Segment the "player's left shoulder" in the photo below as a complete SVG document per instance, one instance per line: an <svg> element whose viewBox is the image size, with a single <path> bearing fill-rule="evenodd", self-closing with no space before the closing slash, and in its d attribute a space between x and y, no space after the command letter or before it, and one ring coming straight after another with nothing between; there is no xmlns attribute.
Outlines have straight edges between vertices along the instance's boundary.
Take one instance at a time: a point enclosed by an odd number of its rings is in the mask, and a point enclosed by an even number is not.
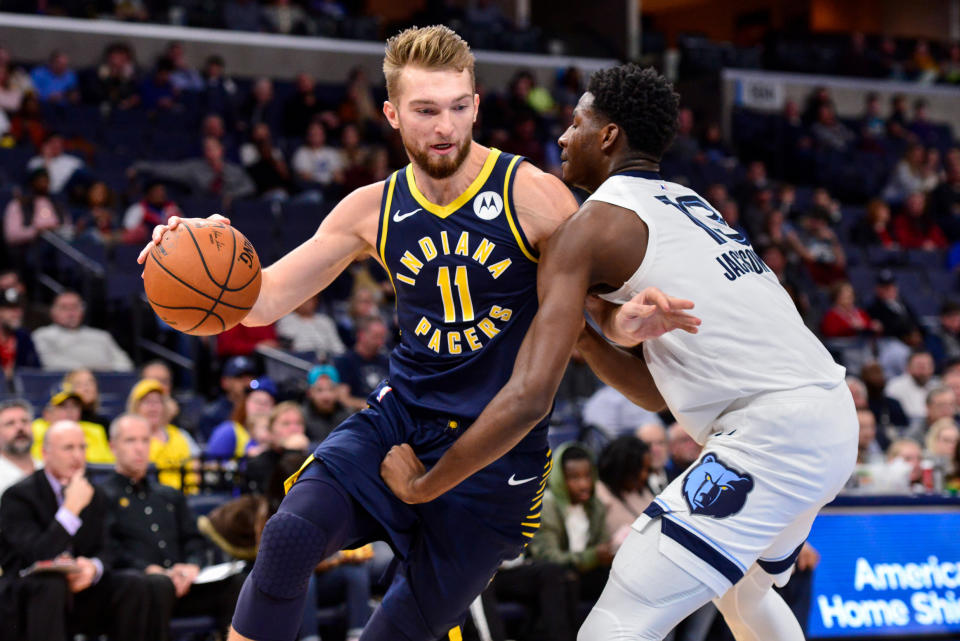
<svg viewBox="0 0 960 641"><path fill-rule="evenodd" d="M519 222L531 243L537 246L551 236L556 228L575 213L578 208L577 200L567 186L557 177L536 167L527 161L518 165L513 191L513 202Z"/></svg>

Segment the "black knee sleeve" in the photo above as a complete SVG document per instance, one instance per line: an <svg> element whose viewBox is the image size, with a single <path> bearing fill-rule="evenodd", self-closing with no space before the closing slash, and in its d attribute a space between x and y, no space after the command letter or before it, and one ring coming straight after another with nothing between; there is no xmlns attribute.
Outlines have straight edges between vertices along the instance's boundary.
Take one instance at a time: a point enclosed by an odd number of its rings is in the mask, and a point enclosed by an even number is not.
<svg viewBox="0 0 960 641"><path fill-rule="evenodd" d="M268 520L263 531L259 553L251 576L257 588L269 596L280 599L291 599L306 591L308 581L316 565L323 560L326 551L327 533L311 521L289 512L278 512Z"/></svg>

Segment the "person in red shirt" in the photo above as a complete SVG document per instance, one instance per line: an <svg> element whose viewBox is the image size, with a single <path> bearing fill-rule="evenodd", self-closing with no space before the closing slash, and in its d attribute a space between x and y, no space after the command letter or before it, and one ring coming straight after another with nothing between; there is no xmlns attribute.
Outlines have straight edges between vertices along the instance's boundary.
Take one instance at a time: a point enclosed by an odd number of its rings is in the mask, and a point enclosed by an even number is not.
<svg viewBox="0 0 960 641"><path fill-rule="evenodd" d="M256 327L248 327L241 324L217 336L217 351L219 356L223 358L234 356L250 356L260 344L271 347L279 347L276 331L275 324Z"/></svg>
<svg viewBox="0 0 960 641"><path fill-rule="evenodd" d="M914 192L905 200L901 213L894 218L892 229L894 239L903 249L914 249L933 250L946 248L948 244L945 236L928 211L926 205L926 196L921 192Z"/></svg>
<svg viewBox="0 0 960 641"><path fill-rule="evenodd" d="M867 333L882 333L882 326L878 321L872 320L864 310L856 306L854 287L849 281L841 281L832 288L832 307L825 313L821 323L821 332L824 338L835 338L852 337Z"/></svg>

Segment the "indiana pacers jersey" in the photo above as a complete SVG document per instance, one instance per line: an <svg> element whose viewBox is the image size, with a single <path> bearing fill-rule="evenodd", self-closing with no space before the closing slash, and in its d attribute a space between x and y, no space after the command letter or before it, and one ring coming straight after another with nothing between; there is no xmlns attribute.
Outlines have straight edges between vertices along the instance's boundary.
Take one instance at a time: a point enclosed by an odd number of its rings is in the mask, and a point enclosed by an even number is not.
<svg viewBox="0 0 960 641"><path fill-rule="evenodd" d="M389 384L410 409L458 417L469 423L476 417L510 377L519 347L538 307L536 284L537 256L518 223L513 202L513 184L521 158L492 148L478 176L460 196L444 207L430 202L417 188L411 164L386 180L376 247L395 287L401 340L390 356Z"/></svg>

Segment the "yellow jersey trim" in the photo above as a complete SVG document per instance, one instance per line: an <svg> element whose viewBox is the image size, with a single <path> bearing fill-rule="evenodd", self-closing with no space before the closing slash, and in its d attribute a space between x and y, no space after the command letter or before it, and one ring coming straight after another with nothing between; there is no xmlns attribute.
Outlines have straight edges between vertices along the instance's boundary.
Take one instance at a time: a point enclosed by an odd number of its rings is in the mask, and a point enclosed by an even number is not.
<svg viewBox="0 0 960 641"><path fill-rule="evenodd" d="M297 471L287 479L284 481L284 494L288 493L290 489L299 478L308 465L314 461L314 455L311 453Z"/></svg>
<svg viewBox="0 0 960 641"><path fill-rule="evenodd" d="M461 628L458 626L453 628L449 632L448 637L449 641L462 641L462 635Z"/></svg>
<svg viewBox="0 0 960 641"><path fill-rule="evenodd" d="M431 202L422 194L416 185L412 162L407 166L406 171L407 184L411 194L418 203L427 211L443 219L457 211L467 202L475 196L486 182L493 170L497 160L501 154L500 150L491 148L489 153L478 175L468 187L454 201L447 205L441 206Z"/></svg>
<svg viewBox="0 0 960 641"><path fill-rule="evenodd" d="M521 251L528 259L534 263L538 263L538 260L527 246L520 232L511 210L509 202L509 188L511 176L520 157L516 156L511 161L505 173L503 195L504 211L510 228Z"/></svg>
<svg viewBox="0 0 960 641"><path fill-rule="evenodd" d="M387 193L382 214L382 218L380 234L380 242L378 250L381 261L384 268L387 273L395 293L395 301L397 289L392 276L391 270L385 258L385 251L390 211L398 172L394 172L391 176L387 188Z"/></svg>

